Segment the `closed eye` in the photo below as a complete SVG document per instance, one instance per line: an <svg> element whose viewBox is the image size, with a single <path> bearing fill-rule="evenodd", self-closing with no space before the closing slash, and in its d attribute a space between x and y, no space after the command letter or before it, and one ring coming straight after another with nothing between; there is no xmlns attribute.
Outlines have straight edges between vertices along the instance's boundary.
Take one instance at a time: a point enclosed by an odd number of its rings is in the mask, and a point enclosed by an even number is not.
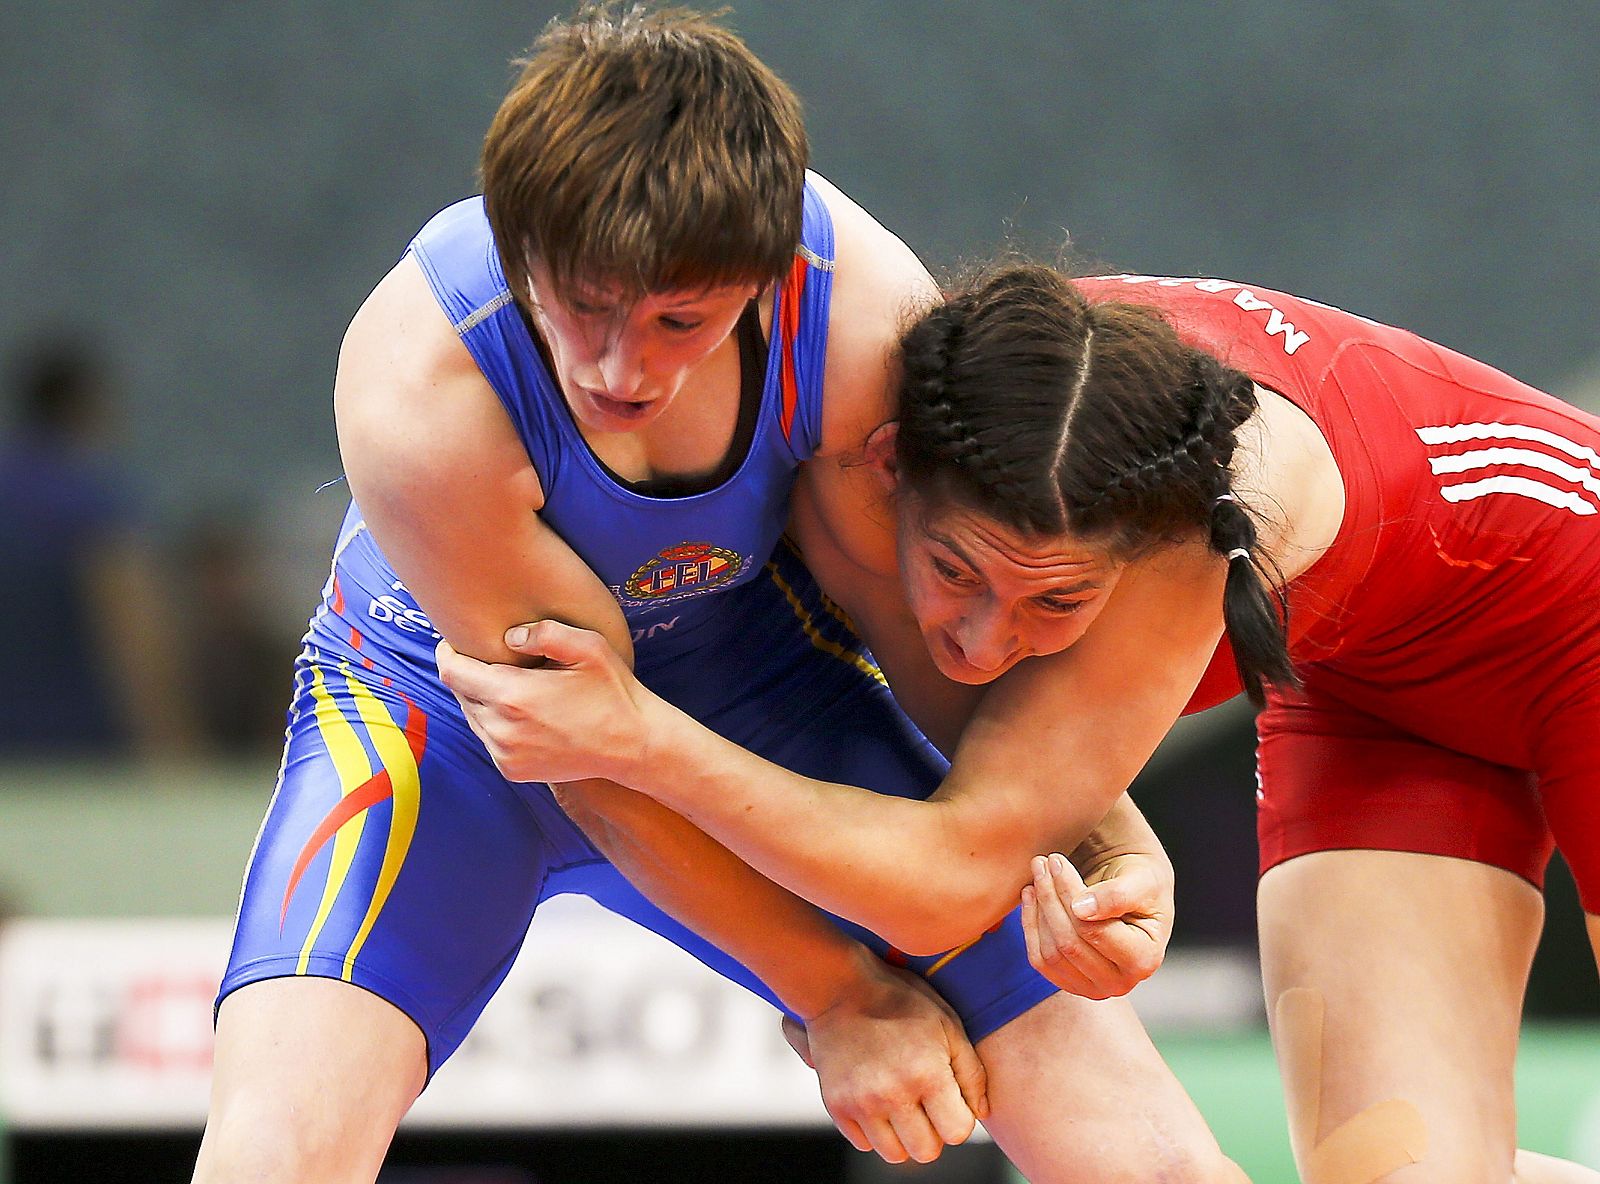
<svg viewBox="0 0 1600 1184"><path fill-rule="evenodd" d="M1075 600L1046 595L1036 598L1036 603L1047 612L1056 615L1066 615L1077 611L1083 607L1087 602L1083 600Z"/></svg>
<svg viewBox="0 0 1600 1184"><path fill-rule="evenodd" d="M977 582L972 576L937 556L931 554L930 561L936 573L944 580L949 583L960 586L973 586Z"/></svg>

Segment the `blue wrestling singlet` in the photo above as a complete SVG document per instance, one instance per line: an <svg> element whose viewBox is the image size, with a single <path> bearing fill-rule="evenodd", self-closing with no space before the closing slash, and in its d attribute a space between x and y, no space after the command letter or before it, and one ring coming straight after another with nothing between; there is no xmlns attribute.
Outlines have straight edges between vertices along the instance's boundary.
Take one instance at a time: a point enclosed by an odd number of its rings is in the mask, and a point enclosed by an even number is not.
<svg viewBox="0 0 1600 1184"><path fill-rule="evenodd" d="M280 781L246 873L233 951L219 997L259 979L299 974L341 978L371 990L405 1011L427 1036L430 1073L455 1050L509 970L540 900L579 892L663 935L721 973L777 1003L753 973L646 901L566 817L545 785L511 783L500 775L438 678L433 653L439 635L389 566L352 505L336 546L333 571L299 657ZM725 737L803 775L921 797L938 786L947 765L897 708L869 654L781 536L795 470L816 448L832 262L832 226L822 200L807 186L803 240L776 300L757 417L743 462L717 487L680 497L649 497L616 481L588 450L507 289L478 198L435 216L409 249L526 443L547 498L542 514L615 593L633 632L637 675L652 689ZM853 924L839 924L871 948L928 976L979 1040L1056 990L1029 966L1015 913L1003 925L962 950L931 958L907 958Z"/></svg>

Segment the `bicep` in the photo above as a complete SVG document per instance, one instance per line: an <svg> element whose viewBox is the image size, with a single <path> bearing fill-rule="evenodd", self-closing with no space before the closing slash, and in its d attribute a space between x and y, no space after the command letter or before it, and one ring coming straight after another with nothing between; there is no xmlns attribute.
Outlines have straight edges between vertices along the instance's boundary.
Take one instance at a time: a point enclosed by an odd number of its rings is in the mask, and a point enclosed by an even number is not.
<svg viewBox="0 0 1600 1184"><path fill-rule="evenodd" d="M537 516L543 497L532 462L494 393L436 306L415 263L404 263L381 284L352 323L341 351L335 386L335 408L341 454L350 486L369 530L404 583L439 631L461 652L486 660L513 660L502 635L512 624L549 617L602 632L623 655L631 657L626 628L614 599L578 555Z"/></svg>

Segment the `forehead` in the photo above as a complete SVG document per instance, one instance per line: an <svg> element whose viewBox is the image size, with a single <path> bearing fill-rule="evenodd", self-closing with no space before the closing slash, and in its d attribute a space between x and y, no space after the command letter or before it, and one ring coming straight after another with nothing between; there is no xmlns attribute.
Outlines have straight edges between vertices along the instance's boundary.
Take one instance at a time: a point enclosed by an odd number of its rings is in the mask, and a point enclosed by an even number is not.
<svg viewBox="0 0 1600 1184"><path fill-rule="evenodd" d="M920 532L930 543L945 548L992 580L1004 579L1034 582L1094 581L1120 566L1105 547L1080 540L1069 534L1042 536L1026 533L978 512L957 505L926 509L920 516Z"/></svg>
<svg viewBox="0 0 1600 1184"><path fill-rule="evenodd" d="M536 291L562 302L578 301L614 307L676 308L748 300L757 285L749 282L730 281L667 287L648 288L615 276L599 275L577 275L559 282L542 263L531 261L528 277Z"/></svg>

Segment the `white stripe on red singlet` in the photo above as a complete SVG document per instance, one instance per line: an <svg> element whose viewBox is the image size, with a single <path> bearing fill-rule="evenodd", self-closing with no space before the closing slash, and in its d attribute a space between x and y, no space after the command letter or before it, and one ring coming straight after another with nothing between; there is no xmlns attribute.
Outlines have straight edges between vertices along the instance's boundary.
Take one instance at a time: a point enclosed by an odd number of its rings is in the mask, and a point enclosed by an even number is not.
<svg viewBox="0 0 1600 1184"><path fill-rule="evenodd" d="M1524 475L1498 474L1467 482L1441 485L1441 496L1452 503L1473 500L1496 493L1525 497L1584 517L1600 513L1600 455L1593 449L1548 430L1527 425L1494 422L1431 426L1414 429L1422 442L1433 446L1467 441L1511 440L1542 444L1583 463L1577 466L1538 450L1500 445L1458 453L1429 456L1430 469L1437 475L1457 474L1499 466L1538 470L1576 485L1594 497L1594 501L1578 492Z"/></svg>

